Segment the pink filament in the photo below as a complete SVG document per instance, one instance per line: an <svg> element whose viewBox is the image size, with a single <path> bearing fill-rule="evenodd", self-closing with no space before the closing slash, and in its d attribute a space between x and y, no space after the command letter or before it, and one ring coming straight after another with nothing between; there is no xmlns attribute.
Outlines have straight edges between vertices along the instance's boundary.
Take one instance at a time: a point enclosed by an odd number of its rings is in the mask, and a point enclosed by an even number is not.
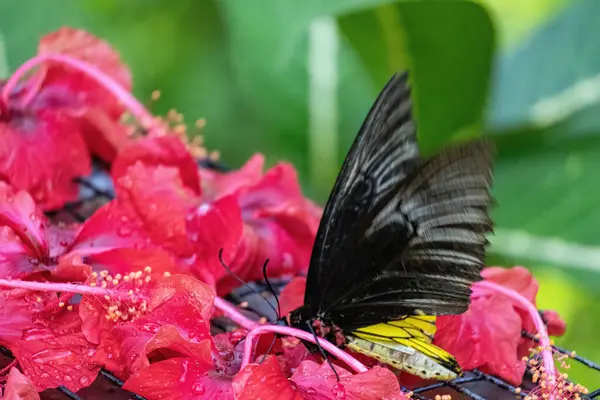
<svg viewBox="0 0 600 400"><path fill-rule="evenodd" d="M552 354L550 341L548 335L545 325L537 309L534 304L517 292L513 290L490 281L481 281L473 284L473 296L486 294L481 292L496 292L505 295L516 302L518 306L528 312L535 326L539 339L544 369L548 378L548 389L552 390L556 375L556 370ZM549 399L555 398L551 393Z"/></svg>
<svg viewBox="0 0 600 400"><path fill-rule="evenodd" d="M0 287L19 288L36 291L55 292L62 292L86 295L103 296L107 295L114 298L121 299L127 299L131 296L127 293L114 290L77 284L41 282L14 280L0 279ZM136 294L137 297L144 298L142 295Z"/></svg>
<svg viewBox="0 0 600 400"><path fill-rule="evenodd" d="M254 339L257 336L268 333L277 333L289 336L293 336L303 340L311 342L316 344L315 337L311 334L295 328L272 325L264 325L256 328L248 333L244 346L244 353L241 366L242 370L248 363L249 365L252 356ZM343 361L357 373L366 372L368 369L363 364L347 353L331 343L321 338L318 339L319 345L325 350Z"/></svg>
<svg viewBox="0 0 600 400"><path fill-rule="evenodd" d="M36 56L23 63L7 81L0 96L0 101L7 105L11 94L16 87L20 79L28 72L35 67L45 62L49 61L61 63L83 72L88 76L92 78L114 95L129 111L136 119L144 129L150 131L158 128L157 124L152 116L140 102L129 92L108 75L89 63L67 55L57 54L46 54Z"/></svg>
<svg viewBox="0 0 600 400"><path fill-rule="evenodd" d="M214 306L228 316L232 320L242 327L250 331L251 331L261 326L261 325L249 319L242 314L235 306L223 299L219 297L215 297L214 302Z"/></svg>

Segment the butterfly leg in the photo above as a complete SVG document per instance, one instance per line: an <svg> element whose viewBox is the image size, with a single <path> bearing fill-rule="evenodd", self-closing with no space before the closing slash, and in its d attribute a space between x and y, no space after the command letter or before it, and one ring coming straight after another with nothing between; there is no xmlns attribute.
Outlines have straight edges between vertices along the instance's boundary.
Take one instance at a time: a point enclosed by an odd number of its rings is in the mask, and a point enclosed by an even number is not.
<svg viewBox="0 0 600 400"><path fill-rule="evenodd" d="M306 321L309 330L312 335L314 336L316 344L320 352L333 371L335 375L338 382L340 381L339 375L338 374L331 361L327 356L326 352L325 351L320 344L318 336L315 331L312 325L311 321Z"/></svg>

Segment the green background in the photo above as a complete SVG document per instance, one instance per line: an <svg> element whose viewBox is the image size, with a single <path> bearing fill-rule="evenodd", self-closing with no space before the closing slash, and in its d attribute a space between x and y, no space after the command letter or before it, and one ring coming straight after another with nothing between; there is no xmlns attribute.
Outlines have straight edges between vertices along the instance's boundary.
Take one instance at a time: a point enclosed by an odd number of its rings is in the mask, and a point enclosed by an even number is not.
<svg viewBox="0 0 600 400"><path fill-rule="evenodd" d="M0 2L0 76L6 76L35 52L40 36L65 24L84 28L114 44L133 71L135 94L142 100L149 99L152 91L159 88L163 96L151 107L159 114L174 108L183 113L191 126L197 118L206 118L205 137L208 148L220 150L225 163L239 167L254 151L266 153L269 164L288 159L298 168L306 193L323 203L345 153L372 101L394 70L410 68L422 151L430 153L451 140L484 134L496 139L498 149L495 190L498 205L494 212L497 229L490 251L489 265L524 265L533 270L541 284L539 307L557 309L568 323L567 334L556 342L600 362L600 178L600 23L600 2L593 0L388 1L384 0L94 0L22 0ZM595 390L599 374L573 364L569 376Z"/></svg>

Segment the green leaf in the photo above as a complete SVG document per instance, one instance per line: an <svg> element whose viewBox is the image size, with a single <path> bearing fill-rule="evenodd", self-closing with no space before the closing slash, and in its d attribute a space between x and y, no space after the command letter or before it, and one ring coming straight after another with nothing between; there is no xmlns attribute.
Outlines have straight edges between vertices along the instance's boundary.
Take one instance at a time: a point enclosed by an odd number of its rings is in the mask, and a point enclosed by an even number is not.
<svg viewBox="0 0 600 400"><path fill-rule="evenodd" d="M600 117L600 92L599 88L600 58L592 48L596 47L595 38L600 32L593 15L600 11L598 2L584 0L574 2L537 30L526 42L501 57L497 74L490 123L490 132L497 140L499 152L495 170L495 194L498 204L493 216L497 226L497 237L492 240L491 253L523 262L560 267L592 290L600 281L600 250L597 227L600 223L600 190L597 183L597 171L600 166Z"/></svg>
<svg viewBox="0 0 600 400"><path fill-rule="evenodd" d="M421 149L426 154L435 150L454 136L458 135L462 138L480 135L482 113L487 99L492 57L494 49L494 36L493 25L485 9L474 3L462 2L433 1L399 3L402 23L406 31L410 62L414 85L416 111Z"/></svg>
<svg viewBox="0 0 600 400"><path fill-rule="evenodd" d="M9 73L8 57L7 55L4 37L0 31L0 78L4 77L8 77Z"/></svg>
<svg viewBox="0 0 600 400"><path fill-rule="evenodd" d="M588 107L594 107L597 112L600 101L600 53L596 51L598 44L596 39L600 34L600 27L596 17L600 12L600 3L593 0L580 0L572 2L570 6L540 27L526 40L516 48L500 57L493 93L493 98L489 124L493 131L500 133L507 128L532 124L540 126L550 125L572 116ZM600 133L600 112L593 120L596 131ZM571 129L563 133L569 135L577 133L579 129Z"/></svg>
<svg viewBox="0 0 600 400"><path fill-rule="evenodd" d="M228 23L231 57L244 105L271 138L264 150L278 157L289 158L304 171L310 167L317 191L322 194L328 191L337 172L339 164L376 96L394 71L411 66L416 115L418 120L420 141L425 153L430 153L455 136L473 136L478 134L487 92L494 42L492 24L485 10L478 4L468 1L389 2L375 1L347 1L298 3L290 1L277 2L276 6L257 9L252 3L236 0L220 2ZM319 64L305 61L320 43L309 40L309 31L316 15L337 18L340 37L330 38L337 41L337 55L334 51ZM338 125L322 116L326 128L311 137L319 143L325 134L333 136L322 141L340 148L323 149L306 142L306 132L312 130L310 109L327 109L338 118ZM315 85L315 76L320 68L333 70L332 78L338 85ZM330 104L309 108L308 98L323 102L328 98ZM319 151L309 167L305 156L308 151ZM280 140L283 135L289 147L282 146ZM336 97L326 91L334 90L339 89ZM312 90L325 90L315 97ZM433 22L437 29L429 29Z"/></svg>
<svg viewBox="0 0 600 400"><path fill-rule="evenodd" d="M507 258L513 263L529 265L543 264L561 268L574 279L578 279L591 291L595 291L600 281L600 247L598 243L598 227L600 223L600 189L597 183L597 172L600 167L600 137L594 135L565 138L560 125L544 130L530 130L514 132L496 137L499 153L495 168L494 194L498 204L493 213L496 229L495 237L491 238L491 261L496 256Z"/></svg>

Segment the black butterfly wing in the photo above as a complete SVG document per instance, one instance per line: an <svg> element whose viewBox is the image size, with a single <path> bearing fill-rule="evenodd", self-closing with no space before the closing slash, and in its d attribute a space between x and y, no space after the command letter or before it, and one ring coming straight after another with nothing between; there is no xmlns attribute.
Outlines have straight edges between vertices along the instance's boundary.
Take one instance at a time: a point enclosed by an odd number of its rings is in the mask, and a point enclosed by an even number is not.
<svg viewBox="0 0 600 400"><path fill-rule="evenodd" d="M332 264L356 253L373 216L384 203L375 196L382 198L394 191L410 171L414 170L419 162L419 154L414 123L412 119L410 95L406 72L392 77L380 94L368 114L344 162L324 211L313 249L308 276L305 298L305 307L315 311L322 309L328 298L323 294L340 289L352 278L347 272L356 272L351 265L340 263Z"/></svg>
<svg viewBox="0 0 600 400"><path fill-rule="evenodd" d="M351 264L360 271L358 280L349 284L334 298L327 298L321 311L341 326L348 329L401 318L406 315L427 315L460 314L468 308L472 284L479 279L484 263L487 240L485 235L493 229L487 210L492 202L490 191L492 182L491 164L492 160L492 147L490 141L481 140L446 149L426 162L408 177L395 194L373 219L374 220Z"/></svg>
<svg viewBox="0 0 600 400"><path fill-rule="evenodd" d="M303 315L312 315L329 319L345 329L382 322L420 313L434 315L464 312L468 306L471 284L478 279L483 263L487 241L484 235L493 227L486 211L490 204L492 148L487 141L479 141L447 149L424 163L419 159L414 126L411 116L410 95L405 75L398 75L391 80L377 99L347 157L325 210L311 259Z"/></svg>

